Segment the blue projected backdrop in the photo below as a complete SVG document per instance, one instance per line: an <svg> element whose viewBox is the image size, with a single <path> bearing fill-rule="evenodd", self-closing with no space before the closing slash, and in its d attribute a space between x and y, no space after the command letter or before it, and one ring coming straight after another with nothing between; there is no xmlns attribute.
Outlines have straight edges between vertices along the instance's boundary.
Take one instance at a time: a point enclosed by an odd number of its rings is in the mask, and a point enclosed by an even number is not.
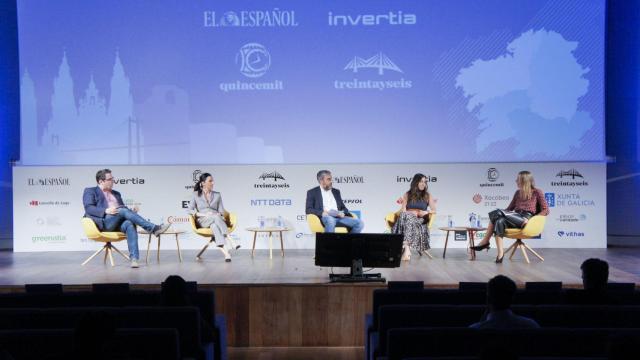
<svg viewBox="0 0 640 360"><path fill-rule="evenodd" d="M603 68L604 60L604 0L566 1L555 0L305 1L171 1L33 0L18 2L21 85L21 161L28 164L330 163L533 161L604 160Z"/></svg>

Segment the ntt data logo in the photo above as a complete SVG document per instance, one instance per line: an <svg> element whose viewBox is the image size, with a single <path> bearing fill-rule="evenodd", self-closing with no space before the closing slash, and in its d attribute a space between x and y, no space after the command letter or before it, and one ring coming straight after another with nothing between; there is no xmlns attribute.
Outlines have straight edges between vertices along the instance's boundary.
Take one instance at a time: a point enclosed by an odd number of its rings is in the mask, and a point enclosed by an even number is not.
<svg viewBox="0 0 640 360"><path fill-rule="evenodd" d="M250 201L250 205L253 206L272 206L270 207L279 206L292 206L292 200L290 199L251 199Z"/></svg>
<svg viewBox="0 0 640 360"><path fill-rule="evenodd" d="M334 88L342 90L372 90L399 89L407 89L412 88L412 81L408 80L403 77L399 79L378 80L380 76L386 76L392 73L404 74L403 70L384 53L380 52L368 58L355 56L348 61L343 70L353 74L353 79L347 80L334 80ZM374 75L374 79L366 79ZM365 75L365 80L361 77ZM360 75L360 78L355 77Z"/></svg>
<svg viewBox="0 0 640 360"><path fill-rule="evenodd" d="M271 55L264 45L257 43L247 43L241 47L235 57L235 62L238 67L241 74L250 79L256 79L265 75L271 67ZM238 91L274 91L283 90L283 80L276 80L265 82L251 82L236 80L235 82L221 83L220 88L223 92Z"/></svg>
<svg viewBox="0 0 640 360"><path fill-rule="evenodd" d="M388 13L374 14L334 14L331 10L328 14L328 26L350 26L354 27L361 26L396 26L415 25L417 22L417 15L410 13L404 13L401 11L389 11Z"/></svg>
<svg viewBox="0 0 640 360"><path fill-rule="evenodd" d="M252 10L217 12L215 11L204 11L204 27L208 28L231 27L245 27L249 28L262 27L272 28L281 27L296 27L299 25L295 17L295 11L291 10L280 10L278 7L271 10Z"/></svg>

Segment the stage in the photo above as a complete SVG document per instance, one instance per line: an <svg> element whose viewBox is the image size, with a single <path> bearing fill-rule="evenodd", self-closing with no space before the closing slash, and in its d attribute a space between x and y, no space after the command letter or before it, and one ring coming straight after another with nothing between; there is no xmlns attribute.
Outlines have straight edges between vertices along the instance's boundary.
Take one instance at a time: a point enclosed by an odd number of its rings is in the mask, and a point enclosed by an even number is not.
<svg viewBox="0 0 640 360"><path fill-rule="evenodd" d="M101 258L96 258L84 266L79 265L92 253L79 252L14 253L9 251L0 252L0 288L2 292L23 291L22 285L29 283L62 283L67 291L89 289L91 283L108 283L129 282L134 289L157 289L161 281L171 274L178 274L190 281L197 281L200 287L216 289L216 312L225 314L228 322L228 346L363 346L364 316L371 307L371 291L385 284L328 284L329 269L314 266L313 250L288 250L283 257L275 250L273 259L269 259L268 250L257 250L254 258L244 248L233 254L233 262L225 263L220 252L207 250L202 261L195 262L195 250L183 251L183 263L179 262L176 250L161 251L159 264L153 252L148 265L144 261L145 250L141 249L141 268L133 269L115 253L115 268L103 263ZM562 281L565 287L581 287L580 265L586 258L597 257L608 261L610 266L610 281L640 283L640 248L582 249L537 249L545 259L543 263L533 258L528 265L517 252L512 261L507 260L502 264L494 264L495 249L477 254L477 261L470 261L465 249L448 249L446 259L442 259L442 249L431 249L434 259L413 255L411 261L395 269L376 269L372 272L381 272L387 281L418 280L425 282L425 287L453 288L461 281L486 281L497 274L503 274L512 278L521 286L528 281ZM333 269L342 274L346 269Z"/></svg>

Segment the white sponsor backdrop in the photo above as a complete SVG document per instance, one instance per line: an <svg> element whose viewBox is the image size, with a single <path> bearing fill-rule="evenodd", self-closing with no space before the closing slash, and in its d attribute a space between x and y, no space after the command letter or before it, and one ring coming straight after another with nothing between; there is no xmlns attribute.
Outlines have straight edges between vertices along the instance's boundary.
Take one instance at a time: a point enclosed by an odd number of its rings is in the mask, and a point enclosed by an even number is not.
<svg viewBox="0 0 640 360"><path fill-rule="evenodd" d="M606 165L601 163L513 163L475 164L414 164L256 165L121 166L110 166L117 181L114 188L122 193L126 204L139 206L141 215L153 222L173 222L173 228L184 230L180 242L182 249L196 249L202 247L205 240L191 232L184 208L191 196L194 176L201 172L211 172L215 179L215 190L221 191L225 208L238 214L238 226L234 235L245 248L250 248L251 235L245 227L256 226L258 217L276 218L280 215L293 230L285 234L285 248L314 248L314 237L310 232L304 216L306 191L317 185L316 172L322 168L331 170L334 177L334 186L340 190L348 208L359 214L365 223L365 233L387 232L383 218L387 213L398 209L396 201L408 188L412 176L419 172L429 176L429 188L437 203L437 218L431 233L432 247L441 248L444 244L444 233L436 228L446 226L448 214L453 217L455 225L467 225L470 212L480 214L483 226L488 222L487 213L496 207L505 208L516 190L515 179L518 171L526 169L534 173L537 186L543 190L551 203L551 212L541 239L529 241L533 247L578 248L606 248ZM95 186L95 173L100 167L96 166L14 167L13 179L14 223L14 252L94 250L100 245L86 239L79 222L83 214L82 195L84 187ZM172 237L166 237L162 244L162 249L176 249ZM264 237L257 240L256 248L268 248L268 241ZM464 247L466 243L449 240L449 247ZM139 242L141 250L146 248L146 238L142 235Z"/></svg>

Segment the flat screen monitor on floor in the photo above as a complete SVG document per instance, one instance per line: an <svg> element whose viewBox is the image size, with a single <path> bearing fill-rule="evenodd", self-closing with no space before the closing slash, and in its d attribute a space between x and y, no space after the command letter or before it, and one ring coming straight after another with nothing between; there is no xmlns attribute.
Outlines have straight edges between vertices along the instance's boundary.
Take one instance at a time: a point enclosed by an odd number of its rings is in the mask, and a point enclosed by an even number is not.
<svg viewBox="0 0 640 360"><path fill-rule="evenodd" d="M390 268L399 267L401 257L403 237L401 234L349 234L327 233L316 233L316 252L315 263L317 266L336 267L352 267L354 260L362 260L362 267L369 268L379 267L380 268Z"/></svg>

